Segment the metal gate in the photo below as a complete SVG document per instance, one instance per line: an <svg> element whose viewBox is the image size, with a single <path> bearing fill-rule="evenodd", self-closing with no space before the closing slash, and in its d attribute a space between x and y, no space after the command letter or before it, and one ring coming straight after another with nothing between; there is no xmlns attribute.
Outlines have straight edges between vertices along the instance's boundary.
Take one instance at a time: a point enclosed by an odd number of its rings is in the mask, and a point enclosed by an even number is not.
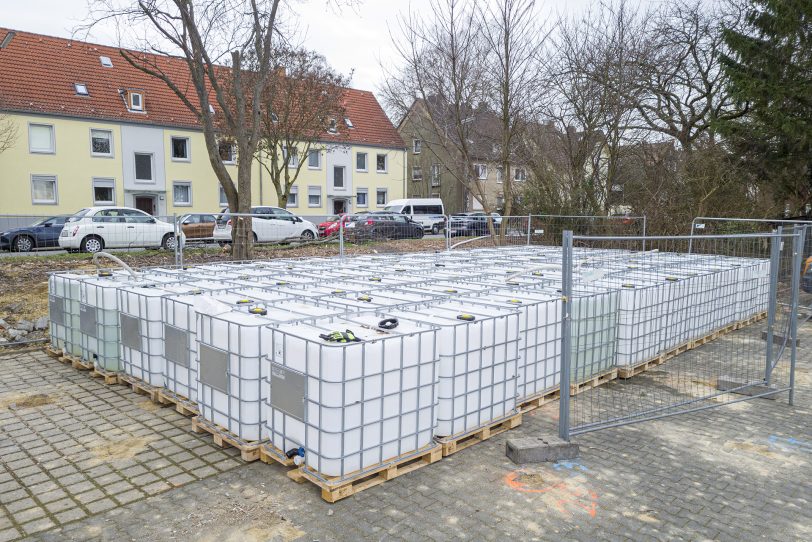
<svg viewBox="0 0 812 542"><path fill-rule="evenodd" d="M571 231L564 232L562 252L562 388L559 418L559 435L565 439L579 433L717 407L726 404L788 392L788 402L793 403L799 298L806 295L799 291L805 226L765 233L663 237L605 237L573 235ZM644 240L647 250L639 250Z"/></svg>

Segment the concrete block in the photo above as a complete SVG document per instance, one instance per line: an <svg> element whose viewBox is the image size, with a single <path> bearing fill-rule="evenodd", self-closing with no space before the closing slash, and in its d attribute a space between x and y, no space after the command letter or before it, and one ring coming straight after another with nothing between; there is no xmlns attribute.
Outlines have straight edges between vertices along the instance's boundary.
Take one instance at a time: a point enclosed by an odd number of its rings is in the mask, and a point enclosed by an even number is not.
<svg viewBox="0 0 812 542"><path fill-rule="evenodd" d="M754 396L763 394L772 391L776 390L763 384L750 384L742 380L738 380L733 377L721 376L717 381L717 389L721 391L729 391L732 393L749 396ZM766 399L775 400L777 394L760 397Z"/></svg>
<svg viewBox="0 0 812 542"><path fill-rule="evenodd" d="M552 462L577 458L579 454L579 444L565 441L556 436L548 435L543 435L538 437L530 437L511 439L506 442L506 454L509 459L518 464L545 462Z"/></svg>

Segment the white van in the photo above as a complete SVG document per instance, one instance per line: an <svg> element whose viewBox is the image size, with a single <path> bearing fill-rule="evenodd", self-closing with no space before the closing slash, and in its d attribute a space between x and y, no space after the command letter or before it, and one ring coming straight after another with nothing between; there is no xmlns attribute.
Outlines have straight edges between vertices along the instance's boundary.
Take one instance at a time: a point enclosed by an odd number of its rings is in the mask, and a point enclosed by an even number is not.
<svg viewBox="0 0 812 542"><path fill-rule="evenodd" d="M442 200L438 198L412 198L406 199L391 200L386 206L385 210L406 215L414 221L420 223L423 227L424 231L436 234L445 228L445 212Z"/></svg>

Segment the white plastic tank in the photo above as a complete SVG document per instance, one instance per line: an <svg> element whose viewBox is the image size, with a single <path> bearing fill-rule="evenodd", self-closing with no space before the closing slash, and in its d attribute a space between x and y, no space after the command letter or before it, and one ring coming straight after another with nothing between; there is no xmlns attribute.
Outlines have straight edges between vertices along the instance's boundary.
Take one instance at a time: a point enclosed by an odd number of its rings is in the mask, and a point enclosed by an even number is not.
<svg viewBox="0 0 812 542"><path fill-rule="evenodd" d="M437 304L392 310L391 315L401 320L409 319L438 327L437 344L440 359L439 378L439 399L437 436L448 436L472 430L512 414L516 406L516 387L519 352L519 311L452 301L445 301Z"/></svg>
<svg viewBox="0 0 812 542"><path fill-rule="evenodd" d="M79 311L80 295L79 286L81 281L91 277L86 274L67 272L69 273L54 273L49 276L49 314L51 346L73 356L81 356L81 346L79 320Z"/></svg>
<svg viewBox="0 0 812 542"><path fill-rule="evenodd" d="M342 477L360 470L413 452L431 444L437 422L437 383L438 359L436 345L436 329L424 323L392 319L386 314L358 314L350 317L339 317L270 327L262 330L272 345L268 354L271 366L267 429L272 445L282 452L303 448L306 467L322 475ZM329 338L334 334L349 336L348 331L359 341L337 342ZM379 323L390 329L379 328Z"/></svg>

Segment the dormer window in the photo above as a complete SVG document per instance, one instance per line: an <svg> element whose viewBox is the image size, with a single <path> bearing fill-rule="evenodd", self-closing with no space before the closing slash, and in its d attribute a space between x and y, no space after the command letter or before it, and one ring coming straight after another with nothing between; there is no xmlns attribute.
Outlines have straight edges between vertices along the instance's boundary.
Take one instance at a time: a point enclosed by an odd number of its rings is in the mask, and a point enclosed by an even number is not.
<svg viewBox="0 0 812 542"><path fill-rule="evenodd" d="M279 120L278 116L275 112L271 112L271 119L273 123L277 123Z"/></svg>
<svg viewBox="0 0 812 542"><path fill-rule="evenodd" d="M128 93L129 109L133 111L143 111L144 108L143 103L143 94L139 92L134 92L132 91Z"/></svg>
<svg viewBox="0 0 812 542"><path fill-rule="evenodd" d="M99 58L102 67L111 68L113 67L113 64L110 58L111 57L104 56L100 56Z"/></svg>
<svg viewBox="0 0 812 542"><path fill-rule="evenodd" d="M77 95L86 96L90 95L89 94L88 89L86 84L80 83L75 83L74 86L75 86L75 90Z"/></svg>
<svg viewBox="0 0 812 542"><path fill-rule="evenodd" d="M345 117L344 120L347 127L351 129L355 127L349 117Z"/></svg>
<svg viewBox="0 0 812 542"><path fill-rule="evenodd" d="M337 124L336 119L332 118L329 121L328 127L327 131L333 134L337 132Z"/></svg>
<svg viewBox="0 0 812 542"><path fill-rule="evenodd" d="M209 104L208 107L210 114L215 114L215 110L212 104Z"/></svg>

